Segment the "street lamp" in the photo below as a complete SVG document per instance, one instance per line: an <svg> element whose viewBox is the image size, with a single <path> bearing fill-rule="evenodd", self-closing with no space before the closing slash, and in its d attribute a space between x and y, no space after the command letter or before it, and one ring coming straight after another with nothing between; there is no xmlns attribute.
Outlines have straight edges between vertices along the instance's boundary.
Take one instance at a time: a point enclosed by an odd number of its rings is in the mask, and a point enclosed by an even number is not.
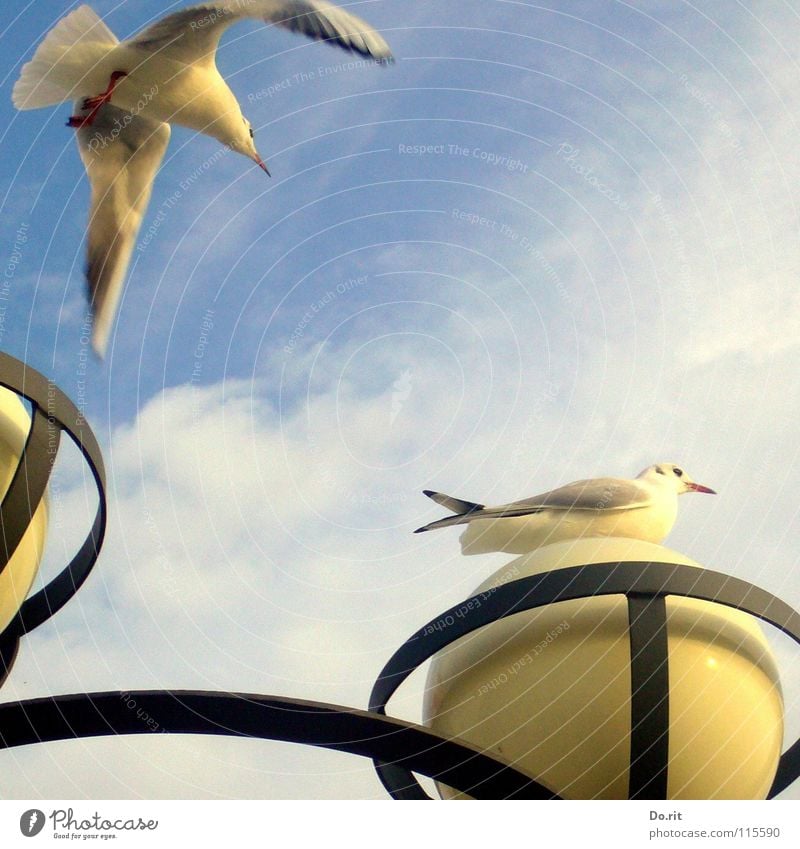
<svg viewBox="0 0 800 849"><path fill-rule="evenodd" d="M606 595L556 603L500 620L456 641L433 657L426 689L424 719L439 735L457 736L509 760L568 799L627 798L630 786L632 726L656 717L636 716L628 606L624 595ZM773 782L781 753L783 734L783 705L777 664L755 617L718 603L668 595L665 606L667 644L662 657L649 657L643 691L659 690L662 663L666 668L664 700L652 708L664 712L664 736L652 742L666 749L667 799L765 799ZM700 565L662 546L631 539L589 539L553 543L511 562L478 587L473 595L479 599L509 580L587 564L604 564L610 576L625 562L672 563L700 569ZM445 797L456 795L450 788L439 787ZM654 652L656 646L644 645L639 651Z"/></svg>
<svg viewBox="0 0 800 849"><path fill-rule="evenodd" d="M484 751L499 751L523 771L530 769L555 798L575 791L574 774L594 767L598 773L582 789L590 797L602 795L591 791L627 776L627 799L666 799L684 792L685 772L674 778L673 755L681 751L684 716L679 698L670 714L670 650L685 641L691 653L692 617L699 625L707 611L685 601L709 602L760 618L800 643L800 615L781 600L743 580L703 568L661 547L642 549L638 542L587 540L529 554L505 568L472 597L446 611L413 634L387 662L371 693L370 708L381 713L406 678L427 660L434 658L429 683L433 688L426 701L427 720L437 729L476 741ZM560 764L540 757L544 736L536 725L537 682L503 689L505 704L474 715L466 705L482 692L506 684L531 664L517 664L519 656L498 675L493 656L507 649L507 633L483 644L490 658L488 670L481 670L473 649L480 644L461 640L530 611L540 611L557 618L550 646L566 634L562 604L577 601L586 606L613 596L624 596L629 684L624 743L618 730L603 747L612 767L606 772L582 751L583 762L559 776ZM710 632L721 635L712 645L726 660L749 667L766 705L765 715L752 724L761 729L755 740L740 734L739 720L722 724L716 740L737 738L739 761L729 754L721 769L732 768L734 773L754 765L760 772L747 780L752 795L773 798L800 777L800 740L781 755L775 771L772 754L781 726L781 699L773 662L757 648L765 644L751 625L733 617L729 628L715 609ZM412 774L378 765L379 776L395 798L420 798L423 791ZM691 766L688 773L695 779L694 798L740 793L720 785L718 774L710 778ZM554 654L549 663L559 671L561 686L574 686L585 704L594 705L579 669L583 659L576 657L577 673L560 667ZM576 725L591 735L598 724L618 724L619 717L595 713L587 722L579 716ZM528 621L538 642L525 644L527 653L546 655L547 640L533 619ZM570 713L545 719L560 732L577 718ZM516 697L531 699L532 709L515 720ZM624 553L624 558L597 563L598 552L605 546L606 555ZM603 615L590 626L593 634L602 636ZM619 620L608 644L619 649ZM620 749L627 749L628 761L624 770L619 759ZM573 752L568 744L557 760L569 759ZM744 657L733 657L739 645L747 648ZM690 746L695 743L703 722L695 727ZM439 788L446 797L459 795L444 787ZM516 739L520 721L527 733ZM671 738L675 716L677 746ZM446 716L450 707L457 714L453 721ZM674 628L670 627L670 613L676 610ZM581 549L584 543L595 548L591 553ZM582 738L576 737L573 748L581 746ZM759 706L757 694L749 704ZM649 559L630 559L645 553ZM617 545L631 546L621 553ZM591 645L580 647L598 653Z"/></svg>
<svg viewBox="0 0 800 849"><path fill-rule="evenodd" d="M0 748L95 736L154 733L198 733L277 740L334 749L373 759L379 777L394 799L429 799L414 774L430 776L447 797L553 799L564 797L612 795L656 799L686 794L776 796L800 775L800 741L779 757L782 710L777 671L761 634L748 617L759 617L800 642L800 616L779 599L743 581L704 569L665 549L631 541L595 541L550 546L514 561L469 598L418 630L390 658L373 687L368 710L259 694L194 691L120 691L63 695L0 704ZM79 411L53 383L19 361L0 353L0 468L6 491L0 506L2 615L0 634L0 684L11 671L21 637L53 616L80 588L98 559L106 527L105 472L97 441ZM89 467L99 495L95 517L81 547L68 565L42 589L27 598L41 556L46 526L45 492L63 432L76 444ZM425 709L430 728L386 716L387 703L415 668L433 657ZM746 774L736 786L683 769L674 753L702 744L710 763L724 742L727 769ZM746 704L741 725L724 724L701 744L695 743L719 697L706 692L706 681L714 681L717 693L730 685ZM571 734L572 745L549 745L552 733ZM575 690L576 700L568 706L558 698L564 688ZM694 691L702 694L699 711L691 702ZM533 658L522 664L517 653L522 649ZM734 750L727 745L737 734L742 743ZM577 716L597 708L588 722ZM600 722L609 734L592 733ZM551 753L565 748L555 764ZM28 399L31 416L18 399ZM626 697L621 681L630 680Z"/></svg>
<svg viewBox="0 0 800 849"><path fill-rule="evenodd" d="M43 498L31 517L22 489L25 485L24 472L19 465L31 427L31 419L18 395L0 386L0 500L8 495L15 508L2 515L0 530L0 556L3 565L0 574L0 634L4 631L16 615L32 586L42 557L47 528L47 503Z"/></svg>

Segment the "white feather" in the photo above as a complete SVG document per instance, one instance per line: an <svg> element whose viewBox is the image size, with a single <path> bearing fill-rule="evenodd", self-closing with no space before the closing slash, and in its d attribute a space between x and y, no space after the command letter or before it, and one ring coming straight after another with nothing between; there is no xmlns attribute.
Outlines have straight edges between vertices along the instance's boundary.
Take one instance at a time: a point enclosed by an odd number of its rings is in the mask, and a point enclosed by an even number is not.
<svg viewBox="0 0 800 849"><path fill-rule="evenodd" d="M68 84L61 70L68 63L70 54L84 49L90 43L111 46L118 43L116 36L88 5L82 5L57 23L38 47L32 59L23 66L20 76L13 89L12 97L14 105L21 111L54 105L69 99L72 86Z"/></svg>

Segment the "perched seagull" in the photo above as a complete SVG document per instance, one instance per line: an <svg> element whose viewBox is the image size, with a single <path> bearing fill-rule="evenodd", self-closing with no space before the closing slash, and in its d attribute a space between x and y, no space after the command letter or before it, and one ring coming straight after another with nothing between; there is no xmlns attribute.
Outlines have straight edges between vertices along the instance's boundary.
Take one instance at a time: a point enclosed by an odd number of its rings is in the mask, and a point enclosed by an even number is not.
<svg viewBox="0 0 800 849"><path fill-rule="evenodd" d="M659 463L644 470L634 479L602 478L577 481L543 494L508 504L490 507L426 490L424 494L456 514L421 527L415 533L453 525L469 525L461 537L462 554L468 555L499 551L524 554L546 544L574 538L618 536L659 543L668 535L677 517L677 496L687 492L716 493L711 489L692 481L680 467L671 463Z"/></svg>
<svg viewBox="0 0 800 849"><path fill-rule="evenodd" d="M230 88L216 68L215 55L221 35L232 23L249 18L260 19L382 62L391 61L391 52L383 38L364 21L324 0L222 0L191 6L163 18L122 43L87 4L78 7L54 26L26 65L12 91L15 107L26 110L75 101L75 113L67 124L77 130L78 147L92 186L87 275L90 301L95 317L92 345L101 357L105 351L134 244L149 201L153 180L166 151L172 122L211 136L231 149L248 157L269 174L255 147L252 128Z"/></svg>

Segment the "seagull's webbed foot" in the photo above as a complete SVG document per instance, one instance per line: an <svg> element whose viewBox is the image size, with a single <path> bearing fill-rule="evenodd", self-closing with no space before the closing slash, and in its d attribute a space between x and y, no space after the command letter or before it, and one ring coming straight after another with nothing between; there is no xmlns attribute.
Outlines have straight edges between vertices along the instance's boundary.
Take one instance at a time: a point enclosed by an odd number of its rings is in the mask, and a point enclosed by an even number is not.
<svg viewBox="0 0 800 849"><path fill-rule="evenodd" d="M99 95L84 99L82 106L83 110L89 110L89 114L84 116L71 116L67 122L67 126L78 129L84 127L92 125L96 117L98 112L103 105L110 102L117 84L123 78L127 76L127 72L121 71L114 71L111 76L108 87L105 91Z"/></svg>

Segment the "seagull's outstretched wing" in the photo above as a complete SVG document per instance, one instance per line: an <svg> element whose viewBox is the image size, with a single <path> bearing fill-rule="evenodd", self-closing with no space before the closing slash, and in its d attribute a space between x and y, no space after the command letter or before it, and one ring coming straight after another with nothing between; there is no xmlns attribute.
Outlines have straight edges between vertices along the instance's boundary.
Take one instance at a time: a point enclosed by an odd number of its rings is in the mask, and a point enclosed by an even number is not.
<svg viewBox="0 0 800 849"><path fill-rule="evenodd" d="M103 357L116 313L133 248L150 198L153 180L163 158L170 136L170 126L117 108L106 103L100 109L92 125L79 129L76 133L79 151L89 177L92 195L88 231L87 279L91 306L94 314L92 344L98 355ZM76 109L80 112L80 104L76 103Z"/></svg>
<svg viewBox="0 0 800 849"><path fill-rule="evenodd" d="M325 0L222 0L189 7L169 15L141 31L127 43L132 46L155 52L186 64L192 64L201 61L212 63L221 35L228 26L240 20L248 18L260 19L305 35L313 39L330 41L347 50L353 51L380 61L390 61L392 54L384 39L365 21Z"/></svg>

